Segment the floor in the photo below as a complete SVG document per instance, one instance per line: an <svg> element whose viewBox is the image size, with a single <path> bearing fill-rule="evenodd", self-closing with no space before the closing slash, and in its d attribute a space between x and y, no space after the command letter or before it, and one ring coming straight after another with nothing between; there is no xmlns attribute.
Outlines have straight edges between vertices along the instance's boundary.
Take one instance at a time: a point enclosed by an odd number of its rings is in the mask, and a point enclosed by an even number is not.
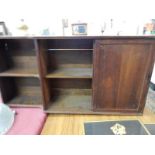
<svg viewBox="0 0 155 155"><path fill-rule="evenodd" d="M135 119L139 119L142 123L146 124L151 123L155 124L155 113L154 115L155 109L155 92L150 89L148 94L146 107L142 116L114 116L96 115L67 115L53 114L48 116L47 120L43 129L42 132L43 135L83 135L84 133L84 122L95 121L114 120L124 120Z"/></svg>
<svg viewBox="0 0 155 155"><path fill-rule="evenodd" d="M151 111L155 113L155 91L154 91L150 88L147 96L147 100L146 107L150 109Z"/></svg>

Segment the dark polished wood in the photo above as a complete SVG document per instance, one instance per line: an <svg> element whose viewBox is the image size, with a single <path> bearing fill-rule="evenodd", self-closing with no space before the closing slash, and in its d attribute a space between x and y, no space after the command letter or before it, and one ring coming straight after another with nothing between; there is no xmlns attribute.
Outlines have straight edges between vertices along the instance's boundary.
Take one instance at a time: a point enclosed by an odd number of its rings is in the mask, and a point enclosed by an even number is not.
<svg viewBox="0 0 155 155"><path fill-rule="evenodd" d="M124 112L129 111L138 111L136 112L143 111L144 105L142 109L140 108L145 101L144 94L144 91L146 95L146 90L148 86L148 82L150 79L150 75L149 70L152 69L152 65L154 61L153 59L154 47L153 42L146 40L135 40L137 41L129 40L103 40L105 41L96 40L94 47L94 64L93 87L93 111L118 111L123 110Z"/></svg>
<svg viewBox="0 0 155 155"><path fill-rule="evenodd" d="M38 78L32 78L10 77L1 77L0 80L1 92L4 103L6 103L12 105L30 106L31 105L41 105L42 103L42 98L41 91L40 87L39 80Z"/></svg>
<svg viewBox="0 0 155 155"><path fill-rule="evenodd" d="M49 113L88 114L142 114L145 104L146 97L155 59L155 37L151 36L87 36L49 37L12 37L6 36L4 37L0 37L0 88L3 100L6 104L22 106L42 106L45 111Z"/></svg>
<svg viewBox="0 0 155 155"><path fill-rule="evenodd" d="M46 44L46 42L42 42L38 40L35 39L34 44L35 42L35 47L37 56L38 64L40 79L41 88L42 92L43 103L42 103L44 111L45 110L46 110L48 106L48 104L50 101L50 88L48 82L48 81L45 77L45 76L47 73L47 56L45 52L44 47Z"/></svg>
<svg viewBox="0 0 155 155"><path fill-rule="evenodd" d="M0 39L10 39L8 40L15 39L28 39L26 40L33 39L39 39L52 40L59 39L63 40L74 39L85 39L89 40L88 39L94 40L103 39L101 40L106 39L130 39L134 40L139 39L155 39L155 36L151 35L153 36L149 35L144 35L128 36L11 36L8 35L4 36L0 36Z"/></svg>
<svg viewBox="0 0 155 155"><path fill-rule="evenodd" d="M27 76L38 77L38 70L37 61L35 53L33 39L29 40L25 39L11 39L6 40L2 40L3 46L3 50L1 50L0 55L0 59L2 59L2 61L0 61L0 76L22 76Z"/></svg>

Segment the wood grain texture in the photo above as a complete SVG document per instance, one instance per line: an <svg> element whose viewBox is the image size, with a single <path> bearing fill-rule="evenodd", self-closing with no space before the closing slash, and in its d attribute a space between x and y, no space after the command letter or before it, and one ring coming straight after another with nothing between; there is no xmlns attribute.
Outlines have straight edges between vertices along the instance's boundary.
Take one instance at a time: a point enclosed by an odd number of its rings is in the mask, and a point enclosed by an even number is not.
<svg viewBox="0 0 155 155"><path fill-rule="evenodd" d="M52 77L52 76L60 78L61 77L70 77L76 78L77 75L77 78L88 78L92 77L92 51L77 51L79 50L71 51L73 50L67 51L61 51L57 50L59 51L49 52L45 53L47 54L48 60L46 61L47 65L47 70L48 74L50 73L50 75L46 75L48 76L46 77Z"/></svg>
<svg viewBox="0 0 155 155"><path fill-rule="evenodd" d="M33 55L31 54L35 55L33 54L35 53L27 52L30 51L34 50L34 39L30 39L22 38L24 39L18 38L20 39L16 38L18 39L12 39L12 37L9 39L5 40L6 45L8 49L12 51L16 51L16 53L20 53L21 56L22 54L25 55L25 54L28 55ZM24 52L21 52L22 50ZM19 50L20 52L18 52Z"/></svg>
<svg viewBox="0 0 155 155"><path fill-rule="evenodd" d="M27 106L41 105L42 103L42 98L41 89L39 83L39 79L35 78L21 78L6 77L8 78L5 77L1 78L0 79L0 84L2 89L1 94L2 92L2 96L4 103L14 105L24 106L29 105ZM3 90L4 89L6 90Z"/></svg>
<svg viewBox="0 0 155 155"><path fill-rule="evenodd" d="M39 74L38 73L35 69L31 68L30 69L20 68L14 68L7 70L0 73L0 77L38 77L39 79Z"/></svg>
<svg viewBox="0 0 155 155"><path fill-rule="evenodd" d="M92 91L89 89L55 89L51 90L53 91L51 99L51 105L50 103L47 111L50 113L77 113L90 112L91 110L91 101Z"/></svg>
<svg viewBox="0 0 155 155"><path fill-rule="evenodd" d="M49 60L48 59L49 66L59 65L66 64L92 64L92 50L88 51L90 50L77 50L71 51L73 50L65 51L56 50L56 51L44 52L49 56L47 56ZM56 64L53 64L52 61L54 61L54 59Z"/></svg>
<svg viewBox="0 0 155 155"><path fill-rule="evenodd" d="M73 115L55 114L49 114L45 124L41 134L44 135L84 135L84 123L87 122L97 121L118 120L127 120L138 119L143 123L155 123L155 115L151 112L145 108L143 116L115 116L97 115Z"/></svg>
<svg viewBox="0 0 155 155"><path fill-rule="evenodd" d="M92 68L85 68L87 67L80 68L74 67L74 65L71 66L73 67L67 67L69 68L65 67L62 67L54 71L49 72L46 76L46 78L92 78Z"/></svg>
<svg viewBox="0 0 155 155"><path fill-rule="evenodd" d="M51 113L77 113L89 111L91 110L91 101L92 95L91 88L91 84L92 80L90 79L67 79L65 78L61 79L58 78L54 79L48 79L49 86L50 90L50 102L46 111L46 112Z"/></svg>
<svg viewBox="0 0 155 155"><path fill-rule="evenodd" d="M37 61L35 53L33 40L19 39L15 39L13 40L3 40L3 50L1 50L0 55L0 59L2 59L2 61L0 64L0 76L16 76L20 77L21 74L21 77L27 76L38 77L38 68Z"/></svg>
<svg viewBox="0 0 155 155"><path fill-rule="evenodd" d="M104 41L97 41L95 46L94 57L94 66L93 91L93 101L94 111L123 111L121 110L128 111L139 111L139 107L141 103L145 102L141 97L143 93L146 83L145 81L148 81L148 71L153 61L151 61L153 52L152 47L152 43L148 41L142 40L132 41L134 40L116 40L108 41L110 40Z"/></svg>
<svg viewBox="0 0 155 155"><path fill-rule="evenodd" d="M67 113L78 113L101 114L142 114L145 103L146 96L148 88L148 84L150 80L155 57L154 50L155 52L155 37L134 37L124 36L122 37L114 36L97 37L93 36L83 37L77 36L79 37L4 37L0 38L0 88L2 92L2 96L6 103L10 103L10 101L19 102L24 106L27 101L29 105L34 105L40 101L43 103L44 110L53 112L60 111L64 111ZM86 89L93 90L93 98L94 104L91 105L92 95L78 94L78 90L81 92ZM67 110L67 107L72 107L72 103L74 110ZM95 41L97 41L94 47L94 52L92 49ZM55 89L64 90L59 92ZM77 93L72 94L70 90ZM92 76L92 71L94 72L93 79ZM54 111L54 106L58 110ZM82 109L79 111L78 107ZM64 93L69 91L70 93ZM91 109L94 107L95 110ZM83 105L82 103L87 103Z"/></svg>
<svg viewBox="0 0 155 155"><path fill-rule="evenodd" d="M9 56L7 60L6 61L8 67L4 70L2 71L7 72L7 70L15 70L13 71L18 70L16 71L21 70L23 69L23 71L26 75L26 73L32 73L33 75L33 71L35 75L36 73L37 75L38 71L36 57L32 56ZM4 73L2 72L1 72L2 74Z"/></svg>
<svg viewBox="0 0 155 155"><path fill-rule="evenodd" d="M71 49L68 48L64 49L65 48L61 49L61 48L56 49L52 48L50 49L50 48L46 50L48 51L65 51L63 52L72 51L93 51L93 49L85 49L87 48L80 49L76 48L78 49L69 48Z"/></svg>
<svg viewBox="0 0 155 155"><path fill-rule="evenodd" d="M41 88L43 101L43 109L46 110L48 106L48 104L50 101L50 91L49 82L45 77L45 76L47 73L47 54L45 52L46 42L40 41L42 40L36 40L35 38L34 45L35 43L35 48L37 57L38 67L39 71Z"/></svg>
<svg viewBox="0 0 155 155"><path fill-rule="evenodd" d="M19 90L17 91L19 91L17 95L10 100L7 104L14 106L31 107L38 107L36 106L42 107L42 96L40 92L41 92L40 87L21 87L17 89Z"/></svg>
<svg viewBox="0 0 155 155"><path fill-rule="evenodd" d="M49 86L51 89L55 88L70 89L92 89L92 79L84 79L78 78L80 79L72 78L63 78L61 79L58 78L54 79L48 79Z"/></svg>
<svg viewBox="0 0 155 155"><path fill-rule="evenodd" d="M83 38L78 39L74 38L76 39L61 39L57 38L59 39L47 40L46 41L48 49L92 49L93 47L93 39L81 39Z"/></svg>

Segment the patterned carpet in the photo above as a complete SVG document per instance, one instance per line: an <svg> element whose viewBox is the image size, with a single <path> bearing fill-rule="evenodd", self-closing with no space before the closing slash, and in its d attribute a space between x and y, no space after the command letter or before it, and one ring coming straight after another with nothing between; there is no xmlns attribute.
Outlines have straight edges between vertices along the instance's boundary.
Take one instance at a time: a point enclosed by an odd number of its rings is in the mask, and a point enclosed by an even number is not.
<svg viewBox="0 0 155 155"><path fill-rule="evenodd" d="M153 91L150 87L149 90L147 97L146 107L148 108L155 113L155 91Z"/></svg>

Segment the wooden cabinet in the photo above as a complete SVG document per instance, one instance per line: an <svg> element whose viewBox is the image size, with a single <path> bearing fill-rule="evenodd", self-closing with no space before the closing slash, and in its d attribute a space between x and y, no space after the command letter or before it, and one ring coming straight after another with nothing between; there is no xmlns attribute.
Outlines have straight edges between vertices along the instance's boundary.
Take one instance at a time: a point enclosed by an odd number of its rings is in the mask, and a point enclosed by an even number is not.
<svg viewBox="0 0 155 155"><path fill-rule="evenodd" d="M129 40L97 40L94 45L94 64L93 87L93 107L94 111L117 112L142 112L147 94L146 94L151 75L150 68L152 70L154 47L153 42L145 40L133 40L127 39Z"/></svg>
<svg viewBox="0 0 155 155"><path fill-rule="evenodd" d="M10 105L27 106L42 106L43 101L42 99L42 95L40 86L39 73L37 60L35 47L34 44L34 39L30 38L31 39L23 38L9 38L5 39L0 39L0 86L3 102Z"/></svg>
<svg viewBox="0 0 155 155"><path fill-rule="evenodd" d="M84 37L8 37L0 38L0 88L3 100L6 104L22 106L42 106L45 112L49 113L86 114L135 114L142 113L144 108L149 83L153 67L154 60L155 44L154 37L89 37Z"/></svg>

